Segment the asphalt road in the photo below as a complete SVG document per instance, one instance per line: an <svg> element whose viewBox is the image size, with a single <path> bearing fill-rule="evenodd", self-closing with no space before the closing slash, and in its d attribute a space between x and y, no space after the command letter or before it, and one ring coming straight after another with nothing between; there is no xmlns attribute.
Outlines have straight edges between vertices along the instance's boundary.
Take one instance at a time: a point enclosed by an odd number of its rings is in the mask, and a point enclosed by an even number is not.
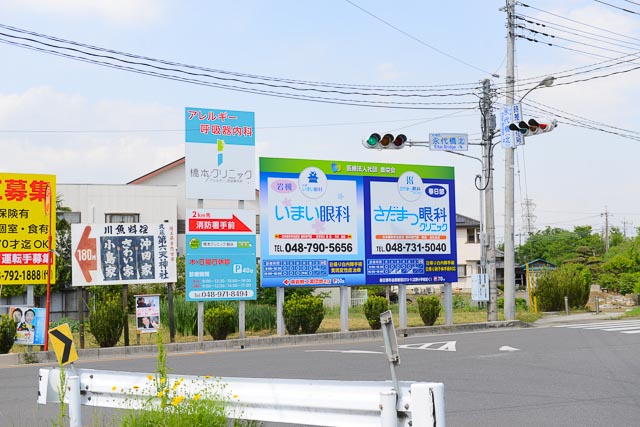
<svg viewBox="0 0 640 427"><path fill-rule="evenodd" d="M640 425L640 335L594 329L546 327L519 329L501 329L469 333L415 336L399 339L401 363L397 372L400 380L443 382L445 387L446 421L448 426L625 426ZM352 343L340 342L315 346L298 346L191 354L169 355L167 362L176 374L206 375L232 377L291 378L351 380L389 380L390 376L382 341ZM57 416L57 405L40 406L35 403L37 391L37 373L42 364L0 369L0 426L50 426ZM76 367L127 371L154 372L155 358L150 356L136 359L84 362L78 361ZM100 425L100 421L89 422L92 411L98 411L103 420L110 421L111 412L84 408L83 420L89 425Z"/></svg>

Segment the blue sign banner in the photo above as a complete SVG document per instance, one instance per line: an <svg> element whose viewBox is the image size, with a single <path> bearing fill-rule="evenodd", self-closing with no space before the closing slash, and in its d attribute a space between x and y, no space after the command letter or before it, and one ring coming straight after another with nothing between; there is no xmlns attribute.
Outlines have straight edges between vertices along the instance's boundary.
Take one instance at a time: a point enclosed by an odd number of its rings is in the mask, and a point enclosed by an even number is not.
<svg viewBox="0 0 640 427"><path fill-rule="evenodd" d="M309 160L260 158L261 286L266 287L316 287L409 284L430 284L457 281L455 221L455 189L452 168L444 167Z"/></svg>
<svg viewBox="0 0 640 427"><path fill-rule="evenodd" d="M216 209L210 210L198 209L194 210L190 209L187 213L186 256L186 300L191 301L222 300L255 300L257 296L255 215L254 211Z"/></svg>

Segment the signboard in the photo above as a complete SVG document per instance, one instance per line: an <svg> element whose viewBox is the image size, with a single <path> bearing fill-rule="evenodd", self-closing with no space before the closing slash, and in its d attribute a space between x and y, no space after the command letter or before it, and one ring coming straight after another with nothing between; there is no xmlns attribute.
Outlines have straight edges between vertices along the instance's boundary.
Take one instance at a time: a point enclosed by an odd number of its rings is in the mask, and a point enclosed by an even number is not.
<svg viewBox="0 0 640 427"><path fill-rule="evenodd" d="M310 287L363 285L430 284L457 281L456 252L454 169L447 167L312 160L260 158L261 286L266 287Z"/></svg>
<svg viewBox="0 0 640 427"><path fill-rule="evenodd" d="M68 324L64 323L55 328L49 330L48 334L58 361L61 367L73 362L78 359L78 355L74 345L72 333Z"/></svg>
<svg viewBox="0 0 640 427"><path fill-rule="evenodd" d="M510 130L508 126L512 123L517 123L521 121L521 107L517 104L512 106L504 106L501 112L501 136L503 148L515 148L516 146L524 144L524 136L519 132Z"/></svg>
<svg viewBox="0 0 640 427"><path fill-rule="evenodd" d="M452 133L429 133L429 146L430 150L457 151L468 151L468 134Z"/></svg>
<svg viewBox="0 0 640 427"><path fill-rule="evenodd" d="M488 274L472 274L472 301L489 301L489 279Z"/></svg>
<svg viewBox="0 0 640 427"><path fill-rule="evenodd" d="M74 286L158 283L171 283L176 281L176 225L167 223L154 224L134 223L105 223L103 224L72 224L72 281Z"/></svg>
<svg viewBox="0 0 640 427"><path fill-rule="evenodd" d="M186 197L200 199L255 200L255 159L254 112L194 108L186 107L185 112L185 147Z"/></svg>
<svg viewBox="0 0 640 427"><path fill-rule="evenodd" d="M136 303L136 319L137 329L142 333L157 333L160 323L160 295L136 295L134 296Z"/></svg>
<svg viewBox="0 0 640 427"><path fill-rule="evenodd" d="M16 344L29 345L44 345L45 324L46 310L43 308L39 308L20 306L10 307L10 315L16 323L16 328L17 332L15 342Z"/></svg>
<svg viewBox="0 0 640 427"><path fill-rule="evenodd" d="M55 256L50 260L50 249L55 250L56 235L55 204L50 202L50 209L46 213L47 195L47 187L51 194L55 195L55 175L0 173L0 285L47 284L48 267L51 260L51 271L55 273ZM55 274L52 274L50 283L55 284ZM51 233L52 248L49 248L49 237ZM55 220L50 221L50 214Z"/></svg>
<svg viewBox="0 0 640 427"><path fill-rule="evenodd" d="M253 300L257 299L256 286L256 211L248 210L214 209L189 209L186 214L186 300L191 301L220 300Z"/></svg>

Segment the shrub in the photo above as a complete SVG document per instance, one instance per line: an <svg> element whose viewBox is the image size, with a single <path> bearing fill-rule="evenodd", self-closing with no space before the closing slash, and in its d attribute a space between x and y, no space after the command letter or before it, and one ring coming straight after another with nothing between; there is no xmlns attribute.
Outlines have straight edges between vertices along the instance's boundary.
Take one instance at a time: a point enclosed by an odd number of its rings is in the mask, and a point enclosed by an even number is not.
<svg viewBox="0 0 640 427"><path fill-rule="evenodd" d="M104 302L97 304L95 308L91 309L89 315L89 328L92 335L93 335L100 347L113 347L119 340L127 319L126 314L119 299L111 297L106 297Z"/></svg>
<svg viewBox="0 0 640 427"><path fill-rule="evenodd" d="M214 340L224 340L234 328L234 310L230 306L220 305L207 309L204 314L204 326Z"/></svg>
<svg viewBox="0 0 640 427"><path fill-rule="evenodd" d="M426 296L422 295L417 298L418 307L420 316L425 326L432 326L436 321L441 311L441 305L440 301L438 297L434 295Z"/></svg>
<svg viewBox="0 0 640 427"><path fill-rule="evenodd" d="M590 284L585 280L586 276L582 272L584 267L573 264L567 264L555 270L543 272L538 278L536 284L536 293L540 307L544 311L559 311L564 310L564 297L567 296L569 304L571 308L581 308L585 306L588 301L590 290Z"/></svg>
<svg viewBox="0 0 640 427"><path fill-rule="evenodd" d="M0 315L0 354L5 354L9 352L13 345L15 340L16 334L17 326L14 320L9 316L5 314Z"/></svg>
<svg viewBox="0 0 640 427"><path fill-rule="evenodd" d="M283 309L283 313L286 329L289 334L297 334L301 332L307 334L312 334L316 332L324 318L325 313L322 298L317 296L295 294L285 302Z"/></svg>
<svg viewBox="0 0 640 427"><path fill-rule="evenodd" d="M527 311L527 300L523 298L515 298L515 310L518 311ZM505 298L501 297L497 299L497 305L498 309L503 309L504 307L504 299Z"/></svg>
<svg viewBox="0 0 640 427"><path fill-rule="evenodd" d="M386 298L379 296L368 296L368 298L364 304L364 313L371 328L374 329L381 329L380 315L384 312L388 310L388 306Z"/></svg>

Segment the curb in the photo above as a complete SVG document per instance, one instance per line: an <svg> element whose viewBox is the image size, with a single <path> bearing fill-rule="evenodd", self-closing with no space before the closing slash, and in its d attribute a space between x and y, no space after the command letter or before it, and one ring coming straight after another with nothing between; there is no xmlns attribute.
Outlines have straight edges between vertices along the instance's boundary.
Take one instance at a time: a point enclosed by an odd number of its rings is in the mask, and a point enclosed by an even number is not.
<svg viewBox="0 0 640 427"><path fill-rule="evenodd" d="M262 348L325 343L339 341L361 341L378 339L383 340L382 330L362 330L356 331L324 333L304 335L292 335L235 339L228 340L180 343L164 343L167 354L175 354L205 351L239 350L253 348ZM409 337L415 335L463 332L501 328L524 328L532 325L516 320L441 326L428 326L396 329L397 337ZM77 349L78 360L94 360L137 357L147 354L152 355L157 353L157 345L137 345L125 347L96 348L88 349ZM38 363L58 363L54 351L40 351L29 353L16 353L0 355L0 368L18 365Z"/></svg>

